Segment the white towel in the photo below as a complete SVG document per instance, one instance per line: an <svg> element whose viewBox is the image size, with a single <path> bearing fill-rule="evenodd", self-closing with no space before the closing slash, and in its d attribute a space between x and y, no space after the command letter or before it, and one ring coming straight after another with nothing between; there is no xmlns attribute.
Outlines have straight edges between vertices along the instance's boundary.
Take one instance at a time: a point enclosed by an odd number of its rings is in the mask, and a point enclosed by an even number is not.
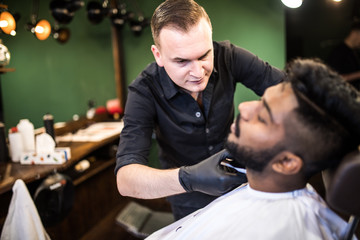
<svg viewBox="0 0 360 240"><path fill-rule="evenodd" d="M39 215L36 207L23 180L19 179L14 183L13 189L13 194L6 219L2 231L1 236L1 240L46 240L50 239L50 238L44 228Z"/></svg>

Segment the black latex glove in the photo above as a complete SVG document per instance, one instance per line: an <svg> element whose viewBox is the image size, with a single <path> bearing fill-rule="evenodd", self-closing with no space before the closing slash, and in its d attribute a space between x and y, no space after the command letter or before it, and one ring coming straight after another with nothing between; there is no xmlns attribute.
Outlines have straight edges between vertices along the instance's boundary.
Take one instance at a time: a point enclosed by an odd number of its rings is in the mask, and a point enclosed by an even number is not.
<svg viewBox="0 0 360 240"><path fill-rule="evenodd" d="M216 154L204 160L197 164L190 166L186 166L180 167L179 174L179 180L184 189L188 192L197 191L205 193L211 195L215 196L219 196L235 188L243 183L247 182L246 174L240 173L235 174L224 170L224 169L219 163L226 158L231 157L229 153L225 149Z"/></svg>

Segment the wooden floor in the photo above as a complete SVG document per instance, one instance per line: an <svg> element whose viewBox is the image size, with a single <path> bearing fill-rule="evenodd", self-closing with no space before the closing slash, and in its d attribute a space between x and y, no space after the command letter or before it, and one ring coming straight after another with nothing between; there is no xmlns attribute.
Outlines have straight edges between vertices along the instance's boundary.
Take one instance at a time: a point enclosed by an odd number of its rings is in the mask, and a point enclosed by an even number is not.
<svg viewBox="0 0 360 240"><path fill-rule="evenodd" d="M116 217L121 210L131 201L134 201L150 208L156 211L164 211L168 212L171 211L168 202L164 199L148 200L144 200L134 199L128 198L120 204L109 214L96 226L83 236L80 240L97 240L101 239L112 240L134 240L143 239L134 236L128 232L122 227L116 223Z"/></svg>
<svg viewBox="0 0 360 240"><path fill-rule="evenodd" d="M121 211L122 207L120 205L117 209L113 209L115 210L105 218L94 228L81 238L81 240L96 240L101 239L114 240L118 239L125 240L134 240L141 239L134 236L133 236L124 229L119 225L116 223L115 218L117 214Z"/></svg>

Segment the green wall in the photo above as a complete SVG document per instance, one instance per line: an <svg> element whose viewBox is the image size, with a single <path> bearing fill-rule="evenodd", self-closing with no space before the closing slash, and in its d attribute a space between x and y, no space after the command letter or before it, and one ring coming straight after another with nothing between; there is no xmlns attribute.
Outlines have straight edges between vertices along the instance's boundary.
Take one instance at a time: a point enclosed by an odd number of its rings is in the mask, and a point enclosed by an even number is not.
<svg viewBox="0 0 360 240"><path fill-rule="evenodd" d="M243 47L257 55L262 59L281 69L284 67L286 55L285 50L285 22L284 7L280 0L255 0L251 1L245 0L223 0L220 5L218 1L201 1L212 20L213 28L213 34L214 40L228 40L237 45ZM251 91L243 86L238 84L235 96L235 105L237 113L237 105L243 101L257 99L258 97Z"/></svg>
<svg viewBox="0 0 360 240"><path fill-rule="evenodd" d="M42 116L48 112L53 114L56 122L71 120L74 114L82 115L86 113L88 100L93 99L97 105L104 105L108 99L116 98L111 36L111 27L107 18L100 25L93 25L87 19L85 7L76 12L74 18L67 27L72 31L69 41L62 45L50 37L43 41L38 40L31 32L25 30L25 24L30 22L30 15L32 7L32 1L17 0L8 2L9 11L21 13L21 17L17 25L17 35L13 37L4 34L0 36L11 53L10 68L16 68L15 72L7 73L1 76L5 123L6 127L14 126L22 118L29 118L37 128L42 126ZM47 19L52 25L55 21L50 14L49 7L50 1L40 1L41 5L38 12L38 17Z"/></svg>
<svg viewBox="0 0 360 240"><path fill-rule="evenodd" d="M42 116L48 112L53 114L56 122L70 120L74 114L84 115L87 109L87 101L93 99L97 106L105 105L107 99L116 98L111 37L111 29L109 19L104 19L100 25L93 25L87 20L86 11L86 6L75 13L75 17L68 26L71 31L71 39L63 45L50 38L44 41L39 41L29 32L24 30L24 25L30 20L31 0L4 1L12 12L18 12L22 15L17 28L18 34L14 38L1 33L0 37L11 53L10 68L16 68L15 72L8 73L1 75L5 123L7 128L16 125L20 118L29 118L37 128L42 126ZM284 8L279 0L233 0L213 1L199 0L198 2L206 9L212 21L214 40L228 40L253 52L263 59L282 69L285 62L285 25ZM152 41L150 27L146 28L140 37L134 36L126 26L123 30L124 63L125 81L128 85L153 58L150 48ZM137 0L138 4L145 16L150 18L153 11L162 1ZM255 98L254 94L239 85L236 95L235 103ZM55 22L48 11L49 1L40 1L39 18L47 18L51 23ZM135 11L136 7L133 1L126 1L129 9Z"/></svg>

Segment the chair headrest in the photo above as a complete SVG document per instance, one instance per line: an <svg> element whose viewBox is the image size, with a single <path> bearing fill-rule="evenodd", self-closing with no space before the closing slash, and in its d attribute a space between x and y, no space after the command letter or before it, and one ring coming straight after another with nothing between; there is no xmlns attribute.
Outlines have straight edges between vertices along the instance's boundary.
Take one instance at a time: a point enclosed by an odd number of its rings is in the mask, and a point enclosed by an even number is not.
<svg viewBox="0 0 360 240"><path fill-rule="evenodd" d="M326 184L327 188L326 199L330 207L344 214L351 215L360 216L360 151L355 151L345 156L343 160L340 164L329 176L329 182Z"/></svg>

